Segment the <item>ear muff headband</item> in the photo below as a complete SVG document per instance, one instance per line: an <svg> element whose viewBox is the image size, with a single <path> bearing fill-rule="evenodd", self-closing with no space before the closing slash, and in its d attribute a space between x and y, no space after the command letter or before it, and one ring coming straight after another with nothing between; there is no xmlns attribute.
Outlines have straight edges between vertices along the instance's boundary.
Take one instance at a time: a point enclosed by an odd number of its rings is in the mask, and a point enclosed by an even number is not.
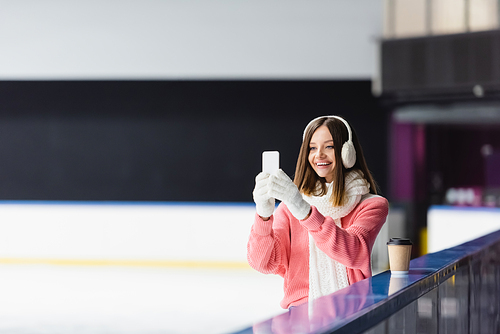
<svg viewBox="0 0 500 334"><path fill-rule="evenodd" d="M343 122L347 129L348 133L348 140L343 144L341 153L342 159L343 164L345 168L350 168L355 165L356 159L356 152L352 140L352 134L351 129L347 121L340 117L333 115L328 116L324 116L318 117L309 122L304 131L303 136L303 140L305 139L305 135L307 130L311 124L319 119L327 117L328 118L334 118L339 120Z"/></svg>

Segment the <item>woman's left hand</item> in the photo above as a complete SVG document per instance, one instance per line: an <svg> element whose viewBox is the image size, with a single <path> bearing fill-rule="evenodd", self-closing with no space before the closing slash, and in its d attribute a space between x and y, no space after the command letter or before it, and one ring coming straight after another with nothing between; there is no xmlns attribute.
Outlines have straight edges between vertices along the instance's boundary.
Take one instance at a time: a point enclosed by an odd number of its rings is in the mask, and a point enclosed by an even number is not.
<svg viewBox="0 0 500 334"><path fill-rule="evenodd" d="M302 196L297 187L284 171L280 169L269 177L268 184L268 194L273 197L285 203L292 214L296 219L303 220L308 216L311 209L310 204L305 201Z"/></svg>

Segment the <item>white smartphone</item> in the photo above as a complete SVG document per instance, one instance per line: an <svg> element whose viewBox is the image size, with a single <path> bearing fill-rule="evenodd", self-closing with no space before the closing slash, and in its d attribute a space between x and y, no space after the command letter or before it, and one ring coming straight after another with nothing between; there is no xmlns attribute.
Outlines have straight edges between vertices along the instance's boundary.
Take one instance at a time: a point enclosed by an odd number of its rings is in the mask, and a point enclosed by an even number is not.
<svg viewBox="0 0 500 334"><path fill-rule="evenodd" d="M277 171L280 167L279 166L279 161L280 155L278 151L264 151L262 155L262 171L266 173L272 174Z"/></svg>

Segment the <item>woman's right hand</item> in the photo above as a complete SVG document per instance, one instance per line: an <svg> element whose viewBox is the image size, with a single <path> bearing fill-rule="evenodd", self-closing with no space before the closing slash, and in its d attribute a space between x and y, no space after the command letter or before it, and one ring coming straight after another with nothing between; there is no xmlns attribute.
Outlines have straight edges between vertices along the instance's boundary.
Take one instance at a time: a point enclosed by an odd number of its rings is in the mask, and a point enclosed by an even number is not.
<svg viewBox="0 0 500 334"><path fill-rule="evenodd" d="M275 207L275 199L268 195L268 182L270 174L262 172L256 176L255 183L255 187L253 191L253 199L256 204L256 208L257 214L261 217L266 220L273 214Z"/></svg>

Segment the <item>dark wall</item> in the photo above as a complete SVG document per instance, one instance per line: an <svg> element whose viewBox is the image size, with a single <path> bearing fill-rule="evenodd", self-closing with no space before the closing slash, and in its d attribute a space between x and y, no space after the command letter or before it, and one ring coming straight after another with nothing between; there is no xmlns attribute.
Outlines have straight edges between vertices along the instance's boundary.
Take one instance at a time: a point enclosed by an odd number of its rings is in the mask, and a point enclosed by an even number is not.
<svg viewBox="0 0 500 334"><path fill-rule="evenodd" d="M368 163L383 192L386 187L387 124L385 114L372 96L369 81L2 81L0 87L0 199L45 200L131 200L176 201L251 201L254 178L261 168L261 151L280 150L282 167L292 178L304 127L314 117L327 114L344 115L356 130L364 149Z"/></svg>

